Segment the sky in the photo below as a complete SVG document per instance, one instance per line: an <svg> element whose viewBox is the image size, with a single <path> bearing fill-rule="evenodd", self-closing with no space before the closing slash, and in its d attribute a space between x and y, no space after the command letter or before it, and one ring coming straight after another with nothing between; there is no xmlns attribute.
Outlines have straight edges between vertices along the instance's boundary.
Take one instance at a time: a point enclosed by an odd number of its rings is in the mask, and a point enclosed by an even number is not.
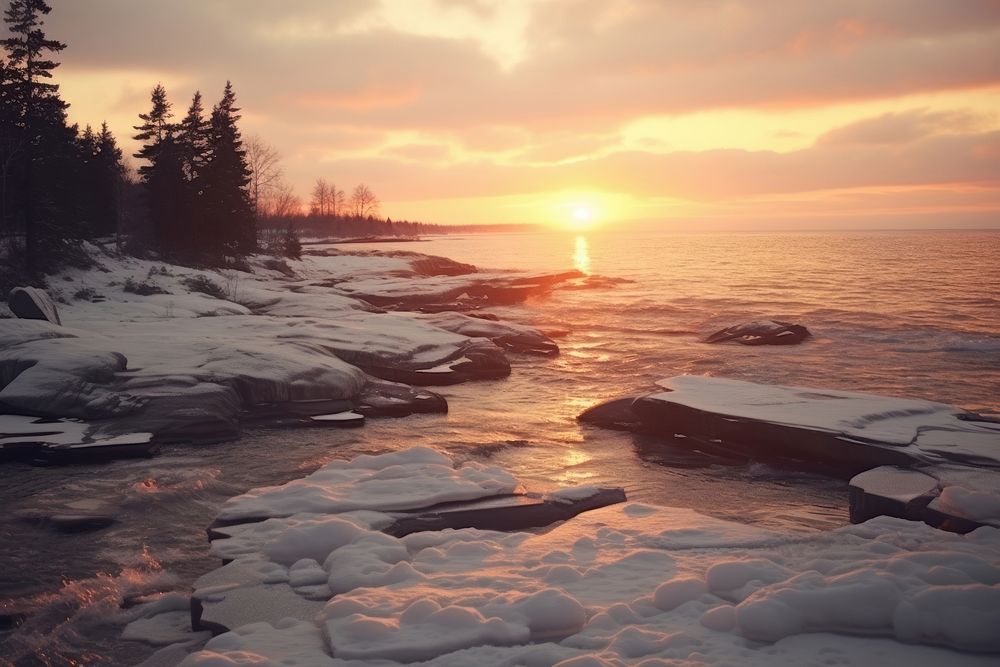
<svg viewBox="0 0 1000 667"><path fill-rule="evenodd" d="M318 177L349 191L363 181L380 197L384 216L442 223L536 223L571 226L637 221L673 229L959 228L1000 226L1000 0L842 0L816 3L787 0L335 0L50 0L47 35L67 43L57 76L73 122L98 124L105 119L130 153L137 147L130 137L154 85L162 82L181 117L197 88L213 104L231 79L243 110L242 130L272 143L280 152L286 178L304 199Z"/></svg>

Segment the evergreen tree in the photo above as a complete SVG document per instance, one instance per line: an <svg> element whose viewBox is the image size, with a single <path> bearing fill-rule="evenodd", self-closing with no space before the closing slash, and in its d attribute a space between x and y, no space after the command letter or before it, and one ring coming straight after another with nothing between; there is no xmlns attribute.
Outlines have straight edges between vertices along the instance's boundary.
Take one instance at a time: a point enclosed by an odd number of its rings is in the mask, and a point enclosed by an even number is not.
<svg viewBox="0 0 1000 667"><path fill-rule="evenodd" d="M210 158L210 123L206 120L200 91L196 91L186 115L179 125L177 139L184 178L185 194L182 204L184 208L182 219L178 220L178 231L185 254L193 256L201 253L207 242L204 225L205 219L205 206L203 180L203 172Z"/></svg>
<svg viewBox="0 0 1000 667"><path fill-rule="evenodd" d="M208 231L208 249L214 259L219 259L226 255L241 256L254 252L257 246L256 231L248 190L250 172L237 123L240 118L239 110L235 105L235 95L231 83L227 81L222 99L212 110L210 125L210 159L204 168L203 188L205 227Z"/></svg>
<svg viewBox="0 0 1000 667"><path fill-rule="evenodd" d="M184 238L185 222L188 218L185 203L187 193L181 147L176 136L176 127L170 120L172 112L164 87L158 84L151 93L151 112L139 115L144 124L134 127L138 132L133 139L145 142L135 156L148 162L140 167L139 172L144 188L145 199L155 245L162 253L177 254L189 248L189 239Z"/></svg>
<svg viewBox="0 0 1000 667"><path fill-rule="evenodd" d="M124 184L125 172L123 161L123 154L106 122L102 122L101 130L96 136L96 153L93 166L95 175L93 232L96 236L105 236L115 234L118 230L121 211L121 196Z"/></svg>
<svg viewBox="0 0 1000 667"><path fill-rule="evenodd" d="M208 160L211 127L209 121L205 119L201 93L196 91L186 115L179 125L178 132L178 143L180 147L185 177L188 182L195 182Z"/></svg>
<svg viewBox="0 0 1000 667"><path fill-rule="evenodd" d="M12 193L20 186L19 169L24 152L25 136L19 125L20 115L14 107L15 94L14 87L16 80L14 69L7 65L4 58L0 57L0 232L6 239L14 234L13 212L15 203L12 199Z"/></svg>
<svg viewBox="0 0 1000 667"><path fill-rule="evenodd" d="M58 64L49 57L65 48L65 44L47 38L42 29L44 18L51 10L44 0L11 0L3 16L11 36L2 41L9 58L3 77L6 81L3 94L6 120L13 123L13 133L3 138L17 147L6 152L5 158L16 163L8 165L8 178L16 173L21 196L18 201L5 202L3 213L17 217L24 231L26 270L34 274L39 267L39 240L58 237L71 216L66 203L72 201L72 170L75 166L75 129L68 126L66 120L67 104L59 98L57 85L48 81ZM8 182L7 195L12 192Z"/></svg>

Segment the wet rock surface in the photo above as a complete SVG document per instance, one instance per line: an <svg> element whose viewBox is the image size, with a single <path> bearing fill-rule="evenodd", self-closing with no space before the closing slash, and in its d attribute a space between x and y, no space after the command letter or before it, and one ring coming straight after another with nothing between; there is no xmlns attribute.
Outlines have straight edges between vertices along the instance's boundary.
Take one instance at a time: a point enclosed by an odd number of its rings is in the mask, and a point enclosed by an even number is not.
<svg viewBox="0 0 1000 667"><path fill-rule="evenodd" d="M713 344L735 341L744 345L754 346L765 345L790 345L799 344L812 335L805 326L774 320L752 322L729 327L716 332L705 338L703 342Z"/></svg>

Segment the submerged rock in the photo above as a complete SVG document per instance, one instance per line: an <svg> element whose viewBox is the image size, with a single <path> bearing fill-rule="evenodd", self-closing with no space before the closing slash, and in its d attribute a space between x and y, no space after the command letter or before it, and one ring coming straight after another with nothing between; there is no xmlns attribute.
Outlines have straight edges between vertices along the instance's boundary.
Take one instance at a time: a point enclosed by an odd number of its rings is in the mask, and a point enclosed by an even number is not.
<svg viewBox="0 0 1000 667"><path fill-rule="evenodd" d="M13 314L22 319L29 319L44 320L56 325L62 325L58 312L54 303L45 291L37 288L28 286L29 287L15 287L8 296L8 305Z"/></svg>
<svg viewBox="0 0 1000 667"><path fill-rule="evenodd" d="M744 345L790 345L800 343L811 335L807 328L801 325L773 320L757 321L729 327L716 332L705 338L703 342L712 344L726 342L734 340Z"/></svg>

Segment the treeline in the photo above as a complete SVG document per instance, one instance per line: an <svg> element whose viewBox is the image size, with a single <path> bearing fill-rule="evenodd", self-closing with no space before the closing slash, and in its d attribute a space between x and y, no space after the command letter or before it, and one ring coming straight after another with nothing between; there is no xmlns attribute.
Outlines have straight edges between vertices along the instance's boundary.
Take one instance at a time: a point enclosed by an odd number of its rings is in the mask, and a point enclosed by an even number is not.
<svg viewBox="0 0 1000 667"><path fill-rule="evenodd" d="M44 18L51 10L44 0L11 0L3 14L9 34L2 42L5 58L0 58L0 230L3 234L5 267L16 275L37 277L71 260L81 240L113 236L122 248L136 253L157 252L162 257L211 265L224 264L258 249L254 212L249 193L250 171L237 122L240 118L232 86L227 82L222 97L207 117L198 92L182 121L175 123L165 89L154 87L150 112L141 114L135 137L143 146L134 156L144 161L136 174L127 167L121 150L106 123L97 131L68 124L67 103L60 98L58 86L50 81L59 63L53 59L66 45L44 36ZM293 233L289 239L279 239L282 252L298 252Z"/></svg>
<svg viewBox="0 0 1000 667"><path fill-rule="evenodd" d="M8 31L0 58L0 274L37 278L76 258L82 261L81 240L112 238L121 250L137 254L155 253L164 259L206 265L238 263L243 256L258 251L295 257L301 252L297 235L349 237L421 235L454 231L448 227L379 217L380 200L365 183L355 186L349 195L324 179L317 180L307 208L283 179L278 151L258 137L243 138L238 123L240 117L233 86L228 81L218 102L207 111L200 92L195 93L184 115L177 119L163 85L153 87L149 111L140 114L134 139L140 142L138 171L132 168L105 122L97 130L68 123L67 108L52 77L59 64L54 58L67 45L44 35L44 17L52 11L44 0L11 0L3 14Z"/></svg>
<svg viewBox="0 0 1000 667"><path fill-rule="evenodd" d="M64 259L74 239L97 237L115 233L121 222L130 184L117 141L105 123L99 131L68 124L66 112L68 105L59 97L58 86L49 81L58 63L52 59L66 44L45 37L42 17L51 11L43 0L11 0L3 15L10 35L2 41L3 53L0 57L0 238L1 264L15 273L37 275Z"/></svg>

